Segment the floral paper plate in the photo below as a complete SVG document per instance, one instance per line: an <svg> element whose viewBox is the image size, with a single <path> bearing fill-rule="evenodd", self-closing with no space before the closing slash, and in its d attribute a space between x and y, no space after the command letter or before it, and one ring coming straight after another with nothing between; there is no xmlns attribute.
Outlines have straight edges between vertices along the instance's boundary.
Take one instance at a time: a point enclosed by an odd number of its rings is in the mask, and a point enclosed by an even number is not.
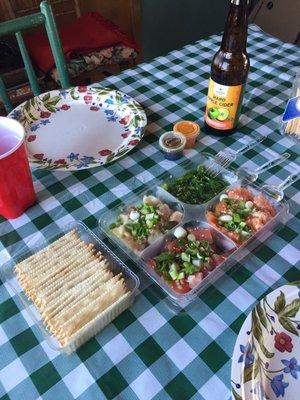
<svg viewBox="0 0 300 400"><path fill-rule="evenodd" d="M54 90L30 99L11 112L9 116L16 119L24 125L26 132L26 146L30 163L38 168L62 170L76 170L90 168L109 163L124 155L137 145L141 140L147 121L145 113L140 105L129 96L119 91L104 88L79 86L65 90Z"/></svg>
<svg viewBox="0 0 300 400"><path fill-rule="evenodd" d="M259 302L245 321L238 336L234 350L232 361L231 380L233 400L274 400L280 398L287 400L295 400L300 399L300 282L292 284L280 287L272 292Z"/></svg>

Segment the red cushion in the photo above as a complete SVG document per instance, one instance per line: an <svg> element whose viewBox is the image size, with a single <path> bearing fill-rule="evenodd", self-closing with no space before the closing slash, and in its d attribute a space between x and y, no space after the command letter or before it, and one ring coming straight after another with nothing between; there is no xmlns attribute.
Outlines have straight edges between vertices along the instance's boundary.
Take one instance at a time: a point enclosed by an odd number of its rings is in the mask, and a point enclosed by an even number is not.
<svg viewBox="0 0 300 400"><path fill-rule="evenodd" d="M86 54L94 50L98 50L103 48L120 44L133 48L138 51L136 43L120 30L120 28L96 12L84 14L70 25L59 29L60 38L65 56L68 60L77 54ZM30 56L34 63L45 73L51 70L54 65L54 61L52 53L46 33L40 33L36 34L29 34L25 35L25 41Z"/></svg>

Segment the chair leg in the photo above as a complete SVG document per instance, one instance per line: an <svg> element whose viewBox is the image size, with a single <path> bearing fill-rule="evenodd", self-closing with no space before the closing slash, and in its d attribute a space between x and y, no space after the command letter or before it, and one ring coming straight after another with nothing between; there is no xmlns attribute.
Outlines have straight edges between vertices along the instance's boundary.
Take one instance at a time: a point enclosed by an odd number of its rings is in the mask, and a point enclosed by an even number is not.
<svg viewBox="0 0 300 400"><path fill-rule="evenodd" d="M47 1L42 1L40 5L41 12L45 17L45 25L49 40L54 59L58 71L61 84L62 88L67 88L71 86L68 74L67 65L62 48L59 36L53 14L51 7Z"/></svg>
<svg viewBox="0 0 300 400"><path fill-rule="evenodd" d="M4 105L6 111L8 114L11 110L12 112L13 107L8 95L6 88L3 81L1 77L0 78L0 97Z"/></svg>

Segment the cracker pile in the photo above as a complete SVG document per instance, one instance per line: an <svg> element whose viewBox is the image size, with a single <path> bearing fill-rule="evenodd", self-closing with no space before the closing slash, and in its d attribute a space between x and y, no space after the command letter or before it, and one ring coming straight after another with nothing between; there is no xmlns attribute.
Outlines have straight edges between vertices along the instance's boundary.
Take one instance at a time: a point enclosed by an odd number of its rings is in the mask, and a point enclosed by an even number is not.
<svg viewBox="0 0 300 400"><path fill-rule="evenodd" d="M34 302L42 317L44 324L57 339L62 347L67 345L69 341L90 323L114 306L130 294L127 290L121 273L115 276L110 272L108 260L99 252L95 252L92 244L88 245L79 238L75 230L73 230L50 245L15 266L17 277L27 296Z"/></svg>

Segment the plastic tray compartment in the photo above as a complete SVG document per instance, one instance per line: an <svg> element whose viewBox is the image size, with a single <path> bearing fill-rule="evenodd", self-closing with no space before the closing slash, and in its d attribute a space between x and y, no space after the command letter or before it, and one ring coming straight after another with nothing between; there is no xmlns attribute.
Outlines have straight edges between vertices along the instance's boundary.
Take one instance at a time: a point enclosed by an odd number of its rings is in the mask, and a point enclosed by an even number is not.
<svg viewBox="0 0 300 400"><path fill-rule="evenodd" d="M172 287L149 266L147 262L160 254L163 250L165 242L172 237L173 229L170 232L143 251L141 255L141 259L139 263L142 267L145 273L155 282L156 282L167 295L172 303L181 307L185 307L189 304L210 285L213 283L232 266L235 261L230 256L218 266L209 273L198 285L185 294L180 294L172 289ZM194 228L199 228L210 229L214 243L217 246L219 254L223 252L229 252L234 253L237 248L234 242L216 229L212 227L207 223L202 221L189 221L180 225L185 228L189 227Z"/></svg>
<svg viewBox="0 0 300 400"><path fill-rule="evenodd" d="M137 292L139 285L139 278L117 257L111 251L93 232L88 229L84 223L76 222L69 225L64 229L41 242L29 252L24 252L16 256L14 260L10 260L1 267L0 274L2 280L6 282L20 299L31 318L37 325L48 343L50 347L63 353L69 354L88 340L95 335L115 318L131 305ZM111 270L115 275L122 272L126 285L131 294L113 310L102 317L91 321L81 330L79 334L74 336L72 340L65 346L61 347L55 337L46 329L41 320L41 316L32 302L28 299L18 281L14 271L14 266L18 263L40 250L70 231L72 228L76 230L80 237L84 242L94 244L95 249L99 250L108 259Z"/></svg>
<svg viewBox="0 0 300 400"><path fill-rule="evenodd" d="M130 251L129 248L109 231L109 227L110 223L114 222L122 210L132 204L141 203L143 194L150 193L147 190L125 200L121 206L103 214L99 222L100 228L110 240L135 262L136 265L140 268L167 294L167 298L174 304L180 307L185 307L189 304L210 285L214 283L218 279L235 264L241 260L271 235L281 224L285 222L289 208L287 202L283 200L277 201L267 187L261 187L244 179L240 179L237 175L221 167L221 173L224 178L228 182L228 186L216 196L205 204L199 205L189 205L181 202L160 186L162 182L181 176L199 165L208 165L211 159L206 156L200 156L197 162L186 162L179 165L172 169L172 174L164 174L152 185L158 187L150 192L165 201L174 208L174 204L183 211L183 220L176 226L190 226L209 227L221 248L222 244L228 246L234 246L233 252L216 268L201 281L198 286L194 288L186 294L178 294L150 267L146 263L147 259L151 258L156 255L161 251L165 239L177 228L175 227L145 249L139 254ZM208 222L206 218L206 211L211 210L219 201L220 195L227 192L232 189L241 186L247 188L256 195L263 194L276 209L276 215L259 231L238 247L234 242L215 227ZM214 166L219 170L219 165Z"/></svg>
<svg viewBox="0 0 300 400"><path fill-rule="evenodd" d="M159 180L163 182L160 185L160 193L166 192L170 196L169 198L175 202L181 203L186 212L190 215L196 216L209 202L211 199L205 203L201 204L194 205L186 203L180 200L164 189L163 185L181 177L187 173L197 169L197 167L203 165L203 166L212 168L212 170L219 172L219 176L226 182L228 187L238 181L238 178L236 174L224 168L217 164L213 157L205 154L200 154L197 157L197 161L188 160L180 164L172 169L171 173L166 173L161 176Z"/></svg>
<svg viewBox="0 0 300 400"><path fill-rule="evenodd" d="M276 215L265 224L262 229L257 232L239 246L235 256L236 260L240 261L244 256L246 254L254 249L265 240L282 224L286 221L289 209L289 205L285 200L277 201L275 197L276 196L272 196L272 190L268 186L260 187L254 183L250 183L245 180L239 180L221 193L209 202L206 207L206 211L212 211L217 203L220 201L220 196L224 193L226 194L228 191L238 187L242 187L247 189L255 195L262 194L270 203L274 207L276 211ZM214 228L218 229L217 227ZM205 218L206 221L206 215Z"/></svg>
<svg viewBox="0 0 300 400"><path fill-rule="evenodd" d="M137 194L132 194L124 198L121 204L106 212L100 217L99 222L99 227L108 238L122 250L132 258L132 259L136 260L140 259L138 257L141 252L135 252L120 239L111 233L110 226L113 222L114 223L120 214L126 212L129 206L133 205L136 206L142 203L143 199L143 196L147 196L151 195L157 197L163 202L169 205L170 208L175 211L179 211L183 213L183 219L176 226L180 225L185 218L183 206L167 192L163 190L159 187L159 181L154 180L156 181L153 183L154 189L147 188L138 192Z"/></svg>

